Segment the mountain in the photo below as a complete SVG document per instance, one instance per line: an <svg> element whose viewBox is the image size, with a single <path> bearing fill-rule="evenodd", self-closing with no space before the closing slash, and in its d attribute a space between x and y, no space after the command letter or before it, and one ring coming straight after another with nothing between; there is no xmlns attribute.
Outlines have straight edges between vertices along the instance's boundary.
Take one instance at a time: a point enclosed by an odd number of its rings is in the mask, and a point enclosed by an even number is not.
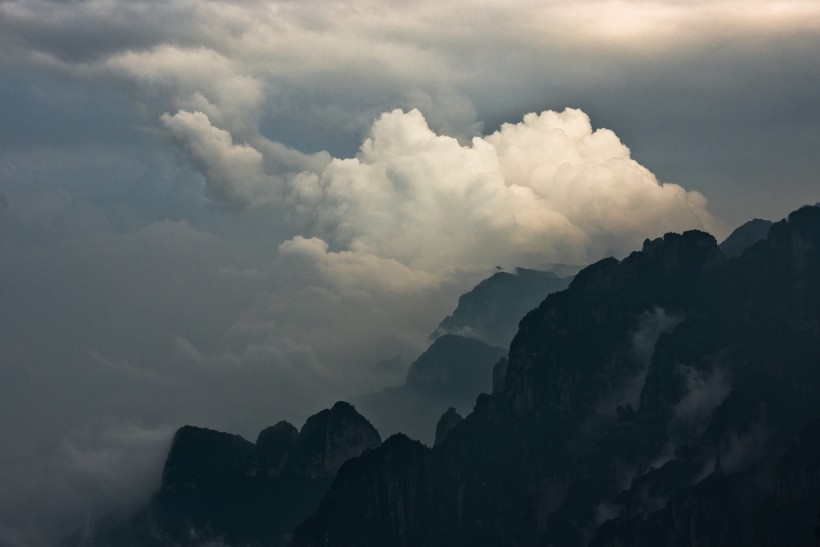
<svg viewBox="0 0 820 547"><path fill-rule="evenodd" d="M571 281L571 277L561 277L550 271L516 268L514 273L498 272L481 282L469 292L461 296L454 312L440 323L431 336L433 343L409 368L404 384L387 388L381 391L352 398L352 402L372 419L380 431L390 433L401 432L425 443L433 442L434 424L443 411L450 407L463 414L471 410L478 394L489 391L492 385L492 368L506 353L506 349L516 332L521 318L540 303L548 294L565 289ZM577 272L577 267L559 264L546 266L562 272Z"/></svg>
<svg viewBox="0 0 820 547"><path fill-rule="evenodd" d="M158 547L208 545L283 545L289 532L315 509L343 463L381 444L381 439L375 428L348 403L341 402L309 418L300 431L287 422L281 422L260 432L255 444L236 435L190 426L183 427L176 432L164 467L160 489L146 506L126 520L103 519L94 529L80 532L63 542L63 546L106 547Z"/></svg>
<svg viewBox="0 0 820 547"><path fill-rule="evenodd" d="M507 353L502 347L491 347L478 340L454 335L443 335L435 340L430 346L409 368L404 384L353 398L352 402L366 415L370 417L379 431L392 433L401 432L423 442L432 443L437 418L450 406L464 413L472 409L476 396L491 389L493 366Z"/></svg>
<svg viewBox="0 0 820 547"><path fill-rule="evenodd" d="M480 340L491 346L507 347L517 331L519 321L528 311L536 307L548 294L565 289L571 281L571 277L561 277L551 272L520 268L516 268L514 273L499 272L484 280L470 291L460 297L457 307L451 315L443 319L430 337L437 338L446 334L453 334ZM572 267L564 266L564 270Z"/></svg>
<svg viewBox="0 0 820 547"><path fill-rule="evenodd" d="M565 291L552 294L521 321L507 358L496 367L493 392L478 396L474 409L431 449L400 435L344 465L316 511L295 529L293 546L530 545L580 546L813 545L819 505L817 444L820 415L820 207L804 207L770 228L766 238L748 246L741 255L727 260L712 236L695 230L650 241L623 260L606 259L582 270Z"/></svg>
<svg viewBox="0 0 820 547"><path fill-rule="evenodd" d="M449 433L459 424L463 421L463 417L459 414L454 407L449 407L447 411L442 415L437 423L436 428L434 445L441 444L446 438Z"/></svg>
<svg viewBox="0 0 820 547"><path fill-rule="evenodd" d="M723 254L726 258L733 258L739 256L749 247L753 244L761 240L765 239L773 222L761 219L753 219L736 228L719 246Z"/></svg>

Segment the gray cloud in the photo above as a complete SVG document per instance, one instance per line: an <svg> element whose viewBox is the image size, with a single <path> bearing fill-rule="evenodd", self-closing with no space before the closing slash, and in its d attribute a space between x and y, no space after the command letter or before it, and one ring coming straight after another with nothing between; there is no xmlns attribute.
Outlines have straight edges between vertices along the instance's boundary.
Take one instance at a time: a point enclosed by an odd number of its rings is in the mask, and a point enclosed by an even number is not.
<svg viewBox="0 0 820 547"><path fill-rule="evenodd" d="M428 332L455 306L456 297L496 266L528 266L550 261L581 262L634 249L645 238L694 226L717 230L756 215L776 219L805 201L817 201L815 144L820 138L816 52L820 41L820 7L804 2L676 2L610 4L604 1L447 4L419 1L401 7L362 1L337 5L285 2L107 1L6 0L0 4L0 162L0 293L4 305L0 320L0 431L8 442L0 453L0 467L16 479L0 497L0 543L47 545L80 513L58 519L63 502L93 513L104 504L131 504L146 493L121 482L106 490L86 472L98 461L107 469L128 464L117 428L139 427L137 454L161 454L160 433L187 422L253 435L283 417L297 423L337 397L393 383L403 370L379 362L406 363L423 349ZM53 503L37 477L45 468L64 494ZM721 393L714 377L693 378L693 393ZM680 415L697 416L705 401L689 397ZM213 203L243 212L229 215Z"/></svg>
<svg viewBox="0 0 820 547"><path fill-rule="evenodd" d="M686 381L686 393L674 407L674 415L677 422L683 427L702 430L706 425L705 421L709 419L715 410L728 396L732 386L731 378L726 370L716 367L710 370L698 370L684 365L681 370Z"/></svg>

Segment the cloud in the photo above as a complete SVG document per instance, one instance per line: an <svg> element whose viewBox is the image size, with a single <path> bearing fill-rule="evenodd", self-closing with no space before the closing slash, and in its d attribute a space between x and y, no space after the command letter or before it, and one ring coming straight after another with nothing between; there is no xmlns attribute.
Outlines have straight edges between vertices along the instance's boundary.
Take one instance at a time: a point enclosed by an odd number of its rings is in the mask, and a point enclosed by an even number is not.
<svg viewBox="0 0 820 547"><path fill-rule="evenodd" d="M112 502L120 503L122 499L130 499L139 502L146 500L157 487L156 478L164 462L174 431L172 427L145 428L134 424L109 424L89 440L67 439L62 450L67 470L76 477L77 487L76 497L98 503L96 509L97 515L110 509Z"/></svg>
<svg viewBox="0 0 820 547"><path fill-rule="evenodd" d="M651 311L644 312L638 324L638 327L632 336L633 351L645 368L649 366L651 359L654 354L655 346L661 334L668 333L672 331L684 318L673 314L669 315L663 308L656 307Z"/></svg>
<svg viewBox="0 0 820 547"><path fill-rule="evenodd" d="M62 441L54 451L31 458L23 465L3 465L0 476L7 491L0 499L0 543L7 545L46 546L60 540L59 535L71 533L83 522L91 524L96 519L111 512L129 511L146 502L158 485L160 473L174 430L167 426L148 428L135 424L111 422L100 426L90 427L81 435L63 437Z"/></svg>
<svg viewBox="0 0 820 547"><path fill-rule="evenodd" d="M611 252L621 255L637 247L646 236L689 228L713 229L720 224L706 209L706 198L672 183L660 183L650 171L632 159L628 149L611 130L593 130L588 115L576 109L529 114L518 124L507 124L487 137L474 137L469 145L461 145L456 139L433 132L419 111L393 111L378 117L355 159L334 159L320 175L296 178L288 198L293 211L302 211L313 232L337 248L395 259L411 267L427 271L440 271L457 266L472 268L494 264L525 265L547 261L583 264Z"/></svg>
<svg viewBox="0 0 820 547"><path fill-rule="evenodd" d="M383 376L376 365L399 354L407 362L423 351L432 318L448 313L465 279L476 279L483 272L468 272L457 275L455 271L429 272L413 269L397 260L359 251L331 251L328 244L321 239L298 236L280 244L274 266L275 282L232 327L231 335L236 347L292 348L291 357L280 356L277 360L299 370L308 369L352 393L369 390L397 379L394 374Z"/></svg>
<svg viewBox="0 0 820 547"><path fill-rule="evenodd" d="M206 194L212 199L235 208L243 208L252 204L258 204L275 200L275 193L280 185L274 178L264 172L262 153L247 144L235 144L229 133L212 125L207 115L201 112L180 111L173 115L165 114L161 117L162 124L169 129L175 140L184 151L188 160L206 179Z"/></svg>
<svg viewBox="0 0 820 547"><path fill-rule="evenodd" d="M692 429L705 427L705 421L709 419L714 411L726 398L729 394L732 386L730 374L724 369L717 367L711 370L699 370L683 365L682 371L686 384L686 391L684 395L674 408L674 418L681 425Z"/></svg>
<svg viewBox="0 0 820 547"><path fill-rule="evenodd" d="M433 326L455 306L457 296L496 266L528 266L551 261L582 262L635 249L646 238L690 227L722 230L697 188L744 221L751 202L791 210L808 194L816 202L816 105L819 4L799 1L579 2L412 2L400 6L362 0L334 5L287 1L7 0L0 2L0 118L4 118L0 164L0 285L5 307L0 322L0 430L10 441L0 452L0 466L11 485L0 499L0 543L36 544L32 538L53 535L63 509L38 482L44 459L56 453L74 466L50 477L116 503L131 487L92 485L89 462L129 466L103 425L87 433L88 424L109 415L149 430L189 422L249 435L282 418L297 421L345 394L375 389L397 380L407 362L420 353ZM774 168L780 181L805 173L802 191L781 202L787 191L769 189ZM202 179L207 199L226 208L202 206ZM17 505L42 518L26 521Z"/></svg>
<svg viewBox="0 0 820 547"><path fill-rule="evenodd" d="M240 1L230 2L89 0L82 2L57 2L49 0L9 0L0 4L0 64L31 67L99 86L124 88L140 105L152 125L164 113L203 112L214 126L229 133L234 143L251 146L269 158L258 139L312 153L325 148L339 157L350 156L376 116L395 107L421 110L434 131L467 143L483 129L547 107L580 106L601 123L617 128L654 171L710 194L722 213L741 223L748 216L778 216L748 209L771 207L765 198L772 178L788 179L800 191L776 214L783 214L806 201L816 201L813 166L792 142L813 142L818 131L812 93L820 78L812 62L820 35L820 6L803 0L757 0L740 4L734 0L611 3L603 0L515 4L489 0L476 5L455 2L445 7L428 1L393 7L363 0L316 9L312 3ZM795 161L767 161L772 153L793 157ZM742 186L750 191L734 193L728 186Z"/></svg>
<svg viewBox="0 0 820 547"><path fill-rule="evenodd" d="M637 367L625 378L620 386L599 404L596 413L600 418L611 419L616 415L617 408L629 405L636 410L640 403L640 397L654 352L656 344L661 334L672 332L677 325L682 321L683 317L668 313L660 306L646 311L639 317L631 335L631 352L637 360Z"/></svg>

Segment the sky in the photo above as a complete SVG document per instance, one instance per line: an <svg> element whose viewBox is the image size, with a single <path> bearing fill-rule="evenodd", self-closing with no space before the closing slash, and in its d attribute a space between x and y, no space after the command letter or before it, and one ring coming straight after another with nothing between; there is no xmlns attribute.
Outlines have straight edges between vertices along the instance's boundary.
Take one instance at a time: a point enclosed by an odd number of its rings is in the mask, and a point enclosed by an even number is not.
<svg viewBox="0 0 820 547"><path fill-rule="evenodd" d="M777 220L803 204L820 202L820 4L811 0L587 0L411 2L401 6L376 1L0 0L0 436L0 547L52 545L56 539L112 509L127 510L146 500L155 486L173 430L187 423L239 433L252 440L261 428L286 418L299 427L306 417L340 399L400 382L408 364L426 348L429 335L467 289L496 269L552 263L585 264L607 256L622 257L669 230L703 229L721 239L740 223L756 217Z"/></svg>

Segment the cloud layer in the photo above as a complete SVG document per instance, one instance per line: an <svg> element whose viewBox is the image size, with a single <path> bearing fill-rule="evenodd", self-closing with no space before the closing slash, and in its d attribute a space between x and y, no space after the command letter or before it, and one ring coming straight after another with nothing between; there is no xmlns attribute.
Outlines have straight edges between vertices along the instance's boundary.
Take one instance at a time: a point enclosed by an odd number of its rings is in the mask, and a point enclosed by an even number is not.
<svg viewBox="0 0 820 547"><path fill-rule="evenodd" d="M101 508L135 503L146 491L115 479L117 466L133 466L129 452L146 462L160 462L167 432L187 422L255 436L259 429L284 418L295 422L342 397L400 382L404 366L425 349L427 335L455 306L457 297L496 267L533 266L546 262L580 263L628 252L666 231L701 228L725 234L720 217L739 222L756 215L775 219L806 201L816 202L817 166L820 4L799 0L612 2L601 0L534 2L416 2L398 6L367 0L342 3L172 0L6 0L0 3L0 362L0 436L4 491L0 493L0 543L46 545ZM99 465L102 482L95 484L91 471ZM146 485L156 467L141 470Z"/></svg>

